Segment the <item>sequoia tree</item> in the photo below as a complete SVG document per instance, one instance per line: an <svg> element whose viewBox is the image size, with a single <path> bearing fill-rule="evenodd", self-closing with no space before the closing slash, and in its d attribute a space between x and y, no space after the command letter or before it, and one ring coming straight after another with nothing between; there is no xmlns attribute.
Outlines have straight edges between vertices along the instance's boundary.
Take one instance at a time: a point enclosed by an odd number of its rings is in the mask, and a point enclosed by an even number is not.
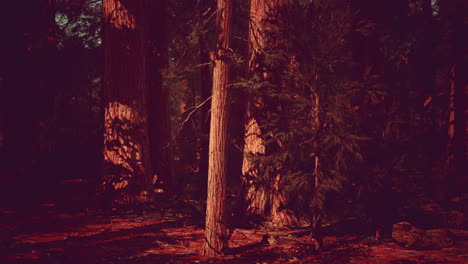
<svg viewBox="0 0 468 264"><path fill-rule="evenodd" d="M278 174L269 179L260 180L259 173L263 173L255 164L259 156L265 155L266 148L262 133L264 133L254 113L262 108L262 100L261 95L257 94L253 89L248 92L246 103L246 110L244 146L244 157L242 167L244 195L245 202L244 209L248 215L255 215L263 217L272 225L279 226L295 225L298 221L289 211L284 209L284 198L280 191L281 175ZM271 74L263 62L264 54L262 54L267 46L271 47L277 45L277 40L269 37L269 31L274 30L275 24L277 22L279 9L284 2L280 0L251 0L250 5L249 39L250 47L249 70L249 78L255 79L259 82L272 82Z"/></svg>
<svg viewBox="0 0 468 264"><path fill-rule="evenodd" d="M230 68L229 57L231 49L232 15L232 0L218 0L217 4L216 23L218 34L216 50L211 56L214 61L212 98L210 128L208 170L208 185L205 236L205 243L203 249L203 255L208 256L215 256L221 254L227 248L226 215L226 189L227 167L228 105L228 95L229 73Z"/></svg>
<svg viewBox="0 0 468 264"><path fill-rule="evenodd" d="M104 173L102 181L103 189L114 205L127 205L148 200L151 194L152 178L151 160L149 155L148 94L148 87L145 56L143 21L143 0L131 1L103 0L104 26L105 65L104 74L104 106L105 110L104 129Z"/></svg>

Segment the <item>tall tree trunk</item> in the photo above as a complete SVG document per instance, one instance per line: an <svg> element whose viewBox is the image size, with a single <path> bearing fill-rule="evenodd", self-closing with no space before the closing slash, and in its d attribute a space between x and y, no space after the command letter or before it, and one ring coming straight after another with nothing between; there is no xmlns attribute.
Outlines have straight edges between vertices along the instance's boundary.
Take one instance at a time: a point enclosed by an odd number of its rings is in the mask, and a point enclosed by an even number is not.
<svg viewBox="0 0 468 264"><path fill-rule="evenodd" d="M446 154L444 167L444 172L442 176L441 182L441 186L445 186L444 187L440 194L442 199L447 199L450 187L450 183L453 183L453 179L449 179L454 176L454 161L455 131L455 93L455 78L456 74L455 67L452 67L450 71L449 90L448 118L447 137Z"/></svg>
<svg viewBox="0 0 468 264"><path fill-rule="evenodd" d="M448 199L450 195L454 195L462 193L467 190L466 183L466 143L467 130L466 121L467 83L466 78L466 62L463 55L466 44L464 33L463 11L467 6L466 1L458 0L450 1L447 0L439 2L441 17L448 22L450 35L449 40L449 45L453 52L449 58L450 71L449 80L449 99L447 141L444 173L443 171L441 182L442 189L440 194L442 199Z"/></svg>
<svg viewBox="0 0 468 264"><path fill-rule="evenodd" d="M286 199L280 192L281 175L272 178L270 184L260 184L258 181L258 173L254 167L253 160L255 156L265 154L265 145L260 127L254 113L255 106L261 105L261 96L249 93L246 97L246 111L244 145L244 155L242 167L242 183L244 195L244 206L240 207L246 212L239 212L242 214L263 216L272 226L288 226L297 224L297 220L288 210L282 209ZM277 18L279 9L284 2L281 0L251 0L250 11L249 35L250 49L249 71L251 76L255 73L260 73L266 81L270 78L269 73L261 64L260 55L263 49L268 45L276 45L269 40L264 36L269 25L272 25Z"/></svg>
<svg viewBox="0 0 468 264"><path fill-rule="evenodd" d="M447 187L444 191L443 198L449 198L448 196L462 193L463 191L464 185L467 181L463 175L466 171L464 168L466 165L466 126L465 120L466 116L465 110L466 104L466 80L464 80L466 74L463 73L463 66L464 62L457 59L450 71L449 90L448 120L447 135L446 157L443 178L442 180Z"/></svg>
<svg viewBox="0 0 468 264"><path fill-rule="evenodd" d="M105 109L104 130L104 173L102 181L102 186L114 205L119 206L124 206L149 200L152 192L152 172L149 146L148 101L148 88L145 55L143 22L142 15L143 4L142 0L134 1L103 0L104 23L105 66L104 73L104 105Z"/></svg>
<svg viewBox="0 0 468 264"><path fill-rule="evenodd" d="M161 183L166 189L170 190L174 185L171 148L169 147L170 135L169 104L169 92L168 87L163 86L161 70L168 66L168 11L167 0L156 1L152 0L144 0L144 12L145 24L141 26L145 27L146 47L147 69L149 92L149 110L148 114L149 120L149 135L151 156L153 172L157 179L157 183Z"/></svg>
<svg viewBox="0 0 468 264"><path fill-rule="evenodd" d="M209 150L208 186L205 237L205 242L203 250L203 255L208 256L215 256L221 254L227 248L226 215L225 201L226 197L227 164L228 104L229 64L229 54L231 46L232 18L232 0L218 0L217 5L217 13L216 24L218 32L217 49L214 55L213 84L210 127Z"/></svg>
<svg viewBox="0 0 468 264"><path fill-rule="evenodd" d="M320 103L320 79L319 70L316 68L315 80L310 90L312 111L311 112L312 130L316 130L313 141L314 153L314 169L312 173L314 185L314 193L312 199L312 209L313 209L311 222L312 224L312 229L310 235L313 240L315 250L320 250L323 243L322 222L324 207L323 203L324 199L324 191L322 185L322 177L321 152L321 146L322 122L320 118L322 111Z"/></svg>
<svg viewBox="0 0 468 264"><path fill-rule="evenodd" d="M323 189L321 185L321 174L320 151L320 137L322 126L320 117L321 111L320 99L319 90L319 77L318 72L315 77L315 83L311 89L312 121L313 122L312 126L316 132L313 144L314 148L314 168L313 173L314 191L313 198L314 210L312 218L312 227L311 236L314 240L314 246L316 250L320 250L322 246L322 214L323 210L322 205L323 197Z"/></svg>

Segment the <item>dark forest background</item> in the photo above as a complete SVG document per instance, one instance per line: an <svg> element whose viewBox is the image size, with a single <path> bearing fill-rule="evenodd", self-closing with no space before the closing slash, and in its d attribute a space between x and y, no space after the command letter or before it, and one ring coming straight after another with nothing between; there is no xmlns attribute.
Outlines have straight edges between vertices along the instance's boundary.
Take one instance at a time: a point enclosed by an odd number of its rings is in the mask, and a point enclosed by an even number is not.
<svg viewBox="0 0 468 264"><path fill-rule="evenodd" d="M466 227L466 220L456 220L467 211L467 128L466 1L455 0L327 1L292 1L263 20L262 44L254 57L252 51L250 0L234 0L232 49L228 53L231 72L229 103L227 183L227 208L231 221L227 226L298 225L326 225L351 219L363 220L369 228L387 228L397 221L408 220L427 228L442 225ZM207 187L210 102L214 51L216 47L215 1L142 1L144 8L130 1L115 1L135 16L135 24L144 26L134 32L110 29L101 1L79 0L21 0L0 3L0 189L2 206L27 211L51 200L64 210L78 210L99 213L157 210L187 210L195 222L203 222ZM110 165L105 153L133 146L133 131L141 132L139 127L128 128L128 142L119 146L107 132L106 118L113 101L116 97L130 108L140 100L142 124L148 124L148 133L134 138L144 138L136 154ZM436 203L450 213L436 220L423 213L423 205ZM252 116L261 132L256 143L246 142ZM110 125L115 131L132 125L137 118L132 112L129 118ZM122 56L123 47L134 50ZM314 177L319 177L321 185L314 184ZM143 91L135 97L132 91Z"/></svg>

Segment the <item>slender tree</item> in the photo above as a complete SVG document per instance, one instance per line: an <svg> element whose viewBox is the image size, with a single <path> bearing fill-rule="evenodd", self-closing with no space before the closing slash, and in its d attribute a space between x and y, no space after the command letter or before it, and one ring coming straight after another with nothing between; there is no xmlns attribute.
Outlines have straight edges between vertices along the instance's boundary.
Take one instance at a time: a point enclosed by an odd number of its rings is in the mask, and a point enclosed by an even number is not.
<svg viewBox="0 0 468 264"><path fill-rule="evenodd" d="M227 162L228 110L228 106L229 62L229 58L231 50L232 14L233 4L233 0L218 0L217 5L216 23L218 35L216 51L212 55L214 61L212 98L210 127L208 171L208 186L205 237L205 243L203 249L203 255L208 256L215 256L221 254L227 248L226 215L225 201L226 197Z"/></svg>
<svg viewBox="0 0 468 264"><path fill-rule="evenodd" d="M466 127L466 103L467 99L466 90L467 85L466 74L466 60L463 59L464 48L466 45L466 39L463 35L463 10L466 10L467 5L465 1L455 0L453 1L441 0L439 4L440 10L441 20L449 26L447 44L453 52L446 59L448 66L449 75L448 82L448 111L447 134L447 140L444 169L442 176L442 186L446 186L442 192L442 198L447 199L451 193L460 193L465 191L462 186L466 186L466 177L463 176L466 171L466 140L467 136Z"/></svg>
<svg viewBox="0 0 468 264"><path fill-rule="evenodd" d="M280 177L279 193L286 198L280 209L288 208L311 222L315 249L320 249L322 237L321 230L324 217L330 216L328 194L333 192L339 195L352 167L363 160L360 147L365 137L357 122L357 108L375 103L378 93L376 85L370 80L356 78L351 74L354 64L350 51L351 43L350 38L352 30L364 30L362 24L359 28L349 21L357 20L348 4L341 1L315 1L307 3L291 3L282 9L277 28L267 29L267 36L278 39L278 45L265 45L262 61L269 71L266 75L271 81L263 81L264 75L258 78L260 82L251 79L255 90L262 94L261 101L253 101L263 107L257 114L265 145L265 154L259 157L257 164L263 180Z"/></svg>
<svg viewBox="0 0 468 264"><path fill-rule="evenodd" d="M152 189L152 174L149 144L148 103L149 98L145 54L145 44L143 22L143 1L130 1L103 0L104 26L105 63L104 74L104 105L105 109L104 132L104 172L102 183L104 189L114 205L126 205L146 201L150 198Z"/></svg>

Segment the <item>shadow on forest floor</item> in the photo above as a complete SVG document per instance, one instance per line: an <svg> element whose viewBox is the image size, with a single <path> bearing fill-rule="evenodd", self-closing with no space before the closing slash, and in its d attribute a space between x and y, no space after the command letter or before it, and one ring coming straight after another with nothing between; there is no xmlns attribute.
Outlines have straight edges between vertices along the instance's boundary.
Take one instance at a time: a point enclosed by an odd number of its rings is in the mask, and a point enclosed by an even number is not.
<svg viewBox="0 0 468 264"><path fill-rule="evenodd" d="M421 263L464 263L468 261L466 249L450 249L426 251L407 250L390 241L378 242L370 238L361 238L351 235L325 238L325 250L320 253L313 252L309 246L310 242L305 230L268 230L270 235L276 238L268 244L261 242L266 230L246 229L236 229L230 240L230 249L224 257L209 259L199 256L203 241L203 230L195 226L182 226L176 218L152 215L140 216L135 215L119 216L93 216L80 213L66 214L58 212L52 217L21 222L17 221L14 225L2 226L2 251L0 255L0 263L162 263L381 263L398 264ZM8 238L4 231L10 232Z"/></svg>
<svg viewBox="0 0 468 264"><path fill-rule="evenodd" d="M417 251L401 247L389 239L379 242L365 234L352 232L352 227L356 228L355 223L342 223L330 229L324 240L324 251L317 253L310 249L311 242L306 229L288 229L276 230L254 229L236 229L232 234L229 244L229 249L224 257L210 259L202 257L200 253L204 238L201 226L175 211L166 215L159 211L145 212L141 215L127 214L118 216L66 210L51 203L43 203L27 212L11 207L0 207L0 263L50 264L119 263L233 263L322 263L326 264L363 263L401 264L422 263L428 264L443 263L468 263L468 250L464 248L449 248L441 250L425 250ZM267 233L270 239L264 240Z"/></svg>

